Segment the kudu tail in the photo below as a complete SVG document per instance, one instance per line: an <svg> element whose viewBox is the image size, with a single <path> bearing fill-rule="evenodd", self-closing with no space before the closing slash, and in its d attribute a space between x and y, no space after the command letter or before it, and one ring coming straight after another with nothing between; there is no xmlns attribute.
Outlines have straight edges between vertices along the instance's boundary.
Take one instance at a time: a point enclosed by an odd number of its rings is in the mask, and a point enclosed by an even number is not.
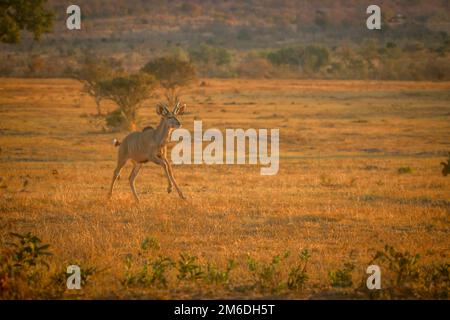
<svg viewBox="0 0 450 320"><path fill-rule="evenodd" d="M113 141L113 145L114 147L118 147L121 143L118 139L115 138Z"/></svg>

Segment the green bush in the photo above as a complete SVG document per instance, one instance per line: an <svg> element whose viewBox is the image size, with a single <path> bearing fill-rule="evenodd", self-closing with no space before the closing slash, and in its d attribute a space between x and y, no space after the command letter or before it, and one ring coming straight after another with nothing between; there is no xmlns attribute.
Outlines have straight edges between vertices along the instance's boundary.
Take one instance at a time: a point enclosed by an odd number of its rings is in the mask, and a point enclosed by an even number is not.
<svg viewBox="0 0 450 320"><path fill-rule="evenodd" d="M355 267L352 263L345 263L343 267L343 268L333 271L329 272L329 278L332 286L334 287L343 288L347 288L352 286L353 284L352 273Z"/></svg>
<svg viewBox="0 0 450 320"><path fill-rule="evenodd" d="M145 259L140 269L136 272L132 272L133 262L133 255L127 255L125 262L125 277L122 283L125 287L138 285L144 287L151 286L155 286L159 288L166 288L168 284L167 271L171 269L175 265L170 257L159 256L151 260Z"/></svg>
<svg viewBox="0 0 450 320"><path fill-rule="evenodd" d="M30 233L23 234L13 233L9 234L15 241L7 243L5 247L1 249L0 260L0 298L5 299L19 299L28 298L41 295L45 286L44 279L45 272L49 270L49 265L46 259L53 254L48 251L49 245L44 243L36 236Z"/></svg>
<svg viewBox="0 0 450 320"><path fill-rule="evenodd" d="M256 287L263 291L268 290L275 292L283 287L282 277L282 273L279 267L281 262L286 259L290 256L290 252L286 251L283 255L277 255L272 258L270 262L266 262L258 261L248 256L247 262L248 268L251 273L254 280L255 287Z"/></svg>
<svg viewBox="0 0 450 320"><path fill-rule="evenodd" d="M106 124L110 129L125 129L127 125L127 122L120 109L114 109L116 110L110 112L106 114L105 118Z"/></svg>
<svg viewBox="0 0 450 320"><path fill-rule="evenodd" d="M204 272L201 267L197 262L198 258L196 256L192 256L186 253L181 253L178 261L177 262L177 268L178 272L177 279L180 280L185 280L194 281L200 279L204 276Z"/></svg>
<svg viewBox="0 0 450 320"><path fill-rule="evenodd" d="M303 64L304 49L300 47L289 47L285 48L282 48L272 52L268 53L267 58L272 64L277 65L284 65L299 66Z"/></svg>
<svg viewBox="0 0 450 320"><path fill-rule="evenodd" d="M307 267L307 263L310 257L310 252L306 249L299 254L299 261L297 265L291 268L288 275L287 286L289 290L295 290L302 289L308 280L309 279L306 268Z"/></svg>
<svg viewBox="0 0 450 320"><path fill-rule="evenodd" d="M235 265L235 264L234 260L230 259L231 260L228 260L227 266L225 270L221 270L216 266L209 263L207 264L207 268L205 273L204 278L207 283L215 284L226 283L229 281L229 275L232 269L234 269Z"/></svg>
<svg viewBox="0 0 450 320"><path fill-rule="evenodd" d="M408 167L401 167L398 169L398 173L401 174L408 174L413 172L412 168Z"/></svg>
<svg viewBox="0 0 450 320"><path fill-rule="evenodd" d="M426 265L419 265L420 255L407 252L409 251L402 252L387 244L382 251L377 251L370 264L379 264L383 271L382 278L383 280L382 289L374 292L368 292L369 296L373 298L395 299L402 298L437 299L448 299L450 290L450 263L445 263Z"/></svg>

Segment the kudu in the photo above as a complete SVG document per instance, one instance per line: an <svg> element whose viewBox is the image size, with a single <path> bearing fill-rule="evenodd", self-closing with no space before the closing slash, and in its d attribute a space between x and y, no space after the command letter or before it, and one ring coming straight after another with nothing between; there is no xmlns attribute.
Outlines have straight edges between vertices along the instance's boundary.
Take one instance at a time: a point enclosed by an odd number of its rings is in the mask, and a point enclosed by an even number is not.
<svg viewBox="0 0 450 320"><path fill-rule="evenodd" d="M448 154L448 159L446 163L444 162L439 163L443 166L442 171L442 175L444 176L448 176L446 175L450 174L450 151Z"/></svg>
<svg viewBox="0 0 450 320"><path fill-rule="evenodd" d="M181 124L175 116L184 114L186 105L181 105L177 102L172 112L168 108L167 104L159 103L156 108L156 113L161 116L160 122L156 129L149 127L144 128L142 132L133 132L128 135L120 142L114 138L114 146L119 146L117 166L114 172L109 194L111 198L114 185L123 167L129 159L133 164L133 168L129 177L129 181L132 193L136 201L140 202L136 192L134 182L143 164L150 161L163 167L168 181L168 194L172 191L174 185L181 199L185 199L173 176L172 169L170 164L166 157L167 145L169 141L172 130L179 128Z"/></svg>

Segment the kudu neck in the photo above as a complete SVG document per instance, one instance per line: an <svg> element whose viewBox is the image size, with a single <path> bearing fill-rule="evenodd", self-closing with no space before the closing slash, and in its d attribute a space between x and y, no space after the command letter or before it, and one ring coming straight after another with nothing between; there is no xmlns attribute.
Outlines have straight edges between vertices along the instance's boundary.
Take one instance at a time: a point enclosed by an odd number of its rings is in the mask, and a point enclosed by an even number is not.
<svg viewBox="0 0 450 320"><path fill-rule="evenodd" d="M156 130L157 136L160 143L160 144L164 144L168 141L171 130L165 118L162 118Z"/></svg>

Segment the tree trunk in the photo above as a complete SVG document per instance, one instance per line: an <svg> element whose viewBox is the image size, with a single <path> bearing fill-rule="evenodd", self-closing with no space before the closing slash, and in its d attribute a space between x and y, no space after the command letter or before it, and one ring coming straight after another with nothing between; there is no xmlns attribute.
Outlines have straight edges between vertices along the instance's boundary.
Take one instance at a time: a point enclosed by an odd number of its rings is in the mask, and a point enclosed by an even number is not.
<svg viewBox="0 0 450 320"><path fill-rule="evenodd" d="M132 120L129 124L129 130L132 131L137 131L137 126L135 122L133 121Z"/></svg>
<svg viewBox="0 0 450 320"><path fill-rule="evenodd" d="M97 97L95 97L95 101L97 110L97 115L101 116L102 115L101 104L100 106L101 98Z"/></svg>
<svg viewBox="0 0 450 320"><path fill-rule="evenodd" d="M126 123L126 129L130 131L135 131L137 130L136 121L136 113L132 111L122 108L120 108L121 112L125 119Z"/></svg>

